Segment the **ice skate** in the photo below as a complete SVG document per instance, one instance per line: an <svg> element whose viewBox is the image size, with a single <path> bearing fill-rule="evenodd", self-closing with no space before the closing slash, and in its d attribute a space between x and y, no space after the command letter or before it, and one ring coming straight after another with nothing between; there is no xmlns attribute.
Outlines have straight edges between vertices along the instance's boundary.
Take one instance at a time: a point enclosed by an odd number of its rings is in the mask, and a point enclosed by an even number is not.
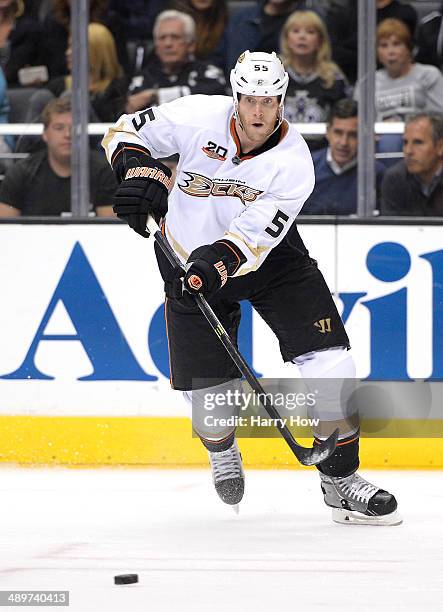
<svg viewBox="0 0 443 612"><path fill-rule="evenodd" d="M392 494L368 482L356 473L346 477L331 477L320 473L321 483L325 503L332 508L332 517L334 522L346 524L387 525L399 525L403 520L397 512L397 501Z"/></svg>
<svg viewBox="0 0 443 612"><path fill-rule="evenodd" d="M243 496L244 490L244 474L241 456L235 439L233 444L228 450L216 452L208 451L213 476L213 480L217 493L224 503L234 506L240 503Z"/></svg>

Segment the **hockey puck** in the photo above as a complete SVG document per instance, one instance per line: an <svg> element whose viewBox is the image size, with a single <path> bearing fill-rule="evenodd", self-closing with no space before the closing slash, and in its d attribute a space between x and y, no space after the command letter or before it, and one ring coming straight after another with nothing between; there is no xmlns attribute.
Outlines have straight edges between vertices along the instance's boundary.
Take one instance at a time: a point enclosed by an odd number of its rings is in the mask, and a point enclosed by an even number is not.
<svg viewBox="0 0 443 612"><path fill-rule="evenodd" d="M122 575L118 575L114 576L114 583L117 585L133 584L138 582L138 574L124 574Z"/></svg>

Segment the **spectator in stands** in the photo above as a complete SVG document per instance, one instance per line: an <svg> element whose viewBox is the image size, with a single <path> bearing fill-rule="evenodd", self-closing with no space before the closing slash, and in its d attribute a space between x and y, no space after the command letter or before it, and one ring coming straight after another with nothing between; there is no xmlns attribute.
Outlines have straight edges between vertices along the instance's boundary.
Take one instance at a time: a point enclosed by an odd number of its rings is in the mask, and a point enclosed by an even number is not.
<svg viewBox="0 0 443 612"><path fill-rule="evenodd" d="M24 15L29 16L38 20L43 21L46 16L49 12L51 8L52 0L25 0Z"/></svg>
<svg viewBox="0 0 443 612"><path fill-rule="evenodd" d="M205 94L225 94L225 80L222 70L206 62L192 59L195 46L195 23L190 15L173 10L163 11L157 18L154 27L154 38L155 52L144 68L142 74L133 78L129 91L126 107L126 111L132 113L151 105L161 104L182 96L198 93Z"/></svg>
<svg viewBox="0 0 443 612"><path fill-rule="evenodd" d="M381 207L381 214L386 215L417 216L443 216L443 115L436 113L424 113L414 114L406 119L403 140L404 159L386 171L382 184Z"/></svg>
<svg viewBox="0 0 443 612"><path fill-rule="evenodd" d="M357 207L357 186L358 182L357 169L358 129L358 106L354 100L344 99L337 102L332 108L327 130L328 148L313 152L313 159L315 170L315 186L313 192L304 205L301 214L316 215L320 214L339 215L347 215L356 213ZM384 168L380 163L376 163L377 193L379 190Z"/></svg>
<svg viewBox="0 0 443 612"><path fill-rule="evenodd" d="M227 34L226 30L228 18L228 8L226 0L173 0L171 4L171 8L190 14L193 18L196 24L196 45L194 54L197 59L209 61L214 64L224 69L226 62L226 56Z"/></svg>
<svg viewBox="0 0 443 612"><path fill-rule="evenodd" d="M325 122L328 118L330 110L333 104L351 93L345 77L336 64L331 61L331 54L328 34L323 20L315 13L311 11L296 11L288 18L283 27L281 44L282 60L289 76L289 84L285 99L285 118L291 122ZM311 149L319 148L326 145L323 138L312 137L307 141Z"/></svg>
<svg viewBox="0 0 443 612"><path fill-rule="evenodd" d="M412 40L409 29L403 22L397 19L387 19L380 23L377 29L377 48L378 58L383 68L376 70L375 83L375 100L377 121L403 121L407 114L418 112L443 112L443 75L436 67L413 62L412 51ZM378 138L377 148L378 152L396 152L402 150L402 137L397 134L384 134ZM357 100L359 94L357 85L354 94Z"/></svg>
<svg viewBox="0 0 443 612"><path fill-rule="evenodd" d="M152 31L155 20L158 15L165 7L165 0L109 0L109 10L117 16L124 30L127 41L140 41L152 39Z"/></svg>
<svg viewBox="0 0 443 612"><path fill-rule="evenodd" d="M358 2L353 0L346 6L341 6L334 3L328 12L326 22L331 40L333 58L345 73L351 83L355 83L357 76L358 38ZM377 0L377 9L376 16L377 24L388 18L394 18L404 22L410 32L411 40L414 35L417 21L417 13L411 5L402 4L396 0Z"/></svg>
<svg viewBox="0 0 443 612"><path fill-rule="evenodd" d="M20 82L18 73L20 69L41 64L42 58L40 53L41 29L38 20L28 16L24 16L24 0L3 0L0 4L0 66L3 70L9 86L19 86Z"/></svg>
<svg viewBox="0 0 443 612"><path fill-rule="evenodd" d="M46 144L46 148L18 162L8 170L0 188L0 217L33 216L55 216L70 211L71 142L72 118L69 98L59 98L50 102L45 109L43 115L44 130L43 137ZM113 194L117 186L115 179L107 161L98 152L92 151L89 158L91 207L98 216L113 216L111 204Z"/></svg>
<svg viewBox="0 0 443 612"><path fill-rule="evenodd" d="M438 11L433 11L421 19L417 28L416 41L416 52L415 59L417 62L434 65L441 70L443 69L443 1Z"/></svg>
<svg viewBox="0 0 443 612"><path fill-rule="evenodd" d="M123 72L118 60L115 42L112 34L104 25L97 23L89 23L88 28L88 34L90 78L89 87L91 104L95 114L95 120L103 122L112 122L116 120L121 112L125 99L127 81L121 79ZM70 73L69 75L51 80L47 87L56 98L72 89L72 78ZM69 73L72 69L72 49L70 43L65 54Z"/></svg>
<svg viewBox="0 0 443 612"><path fill-rule="evenodd" d="M41 52L48 69L50 78L67 74L66 53L70 32L70 20L71 14L70 10L71 0L53 0L53 9L51 13L45 20L43 26L43 36L41 42ZM108 9L108 0L90 0L89 7L89 23L100 23L106 26L111 32L116 43L118 59L121 66L127 71L129 67L125 30L118 16Z"/></svg>
<svg viewBox="0 0 443 612"><path fill-rule="evenodd" d="M323 4L321 0L260 0L255 7L248 7L232 14L228 22L227 35L227 64L225 69L227 74L232 69L241 53L246 50L268 52L277 51L280 47L280 39L281 31L286 20L294 10L314 10L322 16Z"/></svg>
<svg viewBox="0 0 443 612"><path fill-rule="evenodd" d="M377 14L377 25L386 19L391 18L397 19L403 22L408 28L412 39L414 37L417 21L417 13L412 5L403 3L398 0L376 0Z"/></svg>
<svg viewBox="0 0 443 612"><path fill-rule="evenodd" d="M122 74L122 69L118 62L115 43L112 34L104 25L97 23L89 23L88 28L88 33L90 77L89 89L90 93L90 120L97 122L114 122L122 112L126 101L127 81ZM35 92L29 100L26 122L30 123L40 121L43 108L54 97L58 97L71 93L72 83L71 71L72 67L72 50L69 43L66 53L66 57L69 74L65 76L60 76L50 80L46 87Z"/></svg>
<svg viewBox="0 0 443 612"><path fill-rule="evenodd" d="M408 28L400 21L396 19L386 19L377 27L377 51L379 60L383 67L376 72L376 108L378 121L395 120L403 120L406 114L421 111L443 111L443 77L439 70L433 66L413 63L412 52L412 39Z"/></svg>

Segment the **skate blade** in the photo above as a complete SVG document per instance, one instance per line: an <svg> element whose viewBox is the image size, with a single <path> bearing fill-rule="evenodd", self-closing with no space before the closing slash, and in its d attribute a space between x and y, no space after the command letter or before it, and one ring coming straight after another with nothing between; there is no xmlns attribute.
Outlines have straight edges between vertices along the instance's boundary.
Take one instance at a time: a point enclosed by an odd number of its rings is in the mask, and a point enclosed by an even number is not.
<svg viewBox="0 0 443 612"><path fill-rule="evenodd" d="M239 513L240 508L239 504L234 504L236 505L232 505L232 508L237 516Z"/></svg>
<svg viewBox="0 0 443 612"><path fill-rule="evenodd" d="M381 516L368 516L355 511L349 511L342 509L332 508L332 518L334 522L342 524L354 524L380 526L393 526L400 525L403 520L399 513L395 511L387 515Z"/></svg>

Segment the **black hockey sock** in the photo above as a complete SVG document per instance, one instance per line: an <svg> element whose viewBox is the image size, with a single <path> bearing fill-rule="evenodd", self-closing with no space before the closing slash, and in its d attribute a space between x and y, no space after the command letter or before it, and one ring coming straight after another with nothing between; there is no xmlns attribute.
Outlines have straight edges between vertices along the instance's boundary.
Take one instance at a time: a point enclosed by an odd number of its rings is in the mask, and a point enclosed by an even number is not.
<svg viewBox="0 0 443 612"><path fill-rule="evenodd" d="M333 477L345 477L350 475L358 469L359 465L359 435L358 433L345 439L340 439L333 454L329 458L317 465L317 469L325 475Z"/></svg>
<svg viewBox="0 0 443 612"><path fill-rule="evenodd" d="M226 437L220 440L208 440L201 437L199 438L208 451L213 452L219 452L228 450L234 442L235 434L235 430Z"/></svg>

